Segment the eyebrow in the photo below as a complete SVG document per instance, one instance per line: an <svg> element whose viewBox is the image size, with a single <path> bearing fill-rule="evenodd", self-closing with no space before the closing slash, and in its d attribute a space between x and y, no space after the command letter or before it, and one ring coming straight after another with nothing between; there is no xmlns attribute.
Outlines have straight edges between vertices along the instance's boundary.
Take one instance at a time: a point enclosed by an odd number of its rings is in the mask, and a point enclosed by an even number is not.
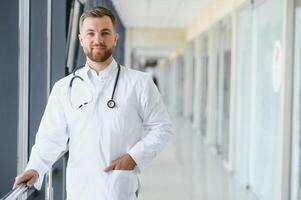
<svg viewBox="0 0 301 200"><path fill-rule="evenodd" d="M111 32L111 30L107 28L100 30L103 31L107 31Z"/></svg>
<svg viewBox="0 0 301 200"><path fill-rule="evenodd" d="M107 28L105 28L100 31L104 32L102 31L107 31L111 32L111 30ZM90 31L94 32L96 30L91 29L87 29L89 30L86 30L86 32L90 32Z"/></svg>
<svg viewBox="0 0 301 200"><path fill-rule="evenodd" d="M87 30L86 31L86 32L95 31L93 29L89 29Z"/></svg>

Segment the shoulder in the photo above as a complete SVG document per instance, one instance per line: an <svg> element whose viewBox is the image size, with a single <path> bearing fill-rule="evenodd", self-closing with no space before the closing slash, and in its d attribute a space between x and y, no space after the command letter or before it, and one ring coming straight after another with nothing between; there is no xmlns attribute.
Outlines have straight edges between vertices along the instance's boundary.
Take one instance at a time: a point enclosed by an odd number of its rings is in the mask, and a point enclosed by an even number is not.
<svg viewBox="0 0 301 200"><path fill-rule="evenodd" d="M60 79L55 83L53 87L59 88L63 88L69 86L69 84L73 76L74 75L70 74Z"/></svg>
<svg viewBox="0 0 301 200"><path fill-rule="evenodd" d="M151 80L151 75L147 73L133 69L126 67L122 66L122 71L124 71L124 78L131 80L131 82L133 82L137 83L144 84L149 80Z"/></svg>
<svg viewBox="0 0 301 200"><path fill-rule="evenodd" d="M125 82L129 82L134 89L139 100L140 99L144 99L146 96L146 98L150 95L154 94L154 90L156 90L156 87L153 81L152 76L148 73L143 72L136 70L124 67L122 67L124 72L125 79L128 80Z"/></svg>
<svg viewBox="0 0 301 200"><path fill-rule="evenodd" d="M60 94L66 94L67 89L68 90L70 82L73 76L74 75L70 74L62 78L55 82L55 83L52 88L51 93L62 95Z"/></svg>

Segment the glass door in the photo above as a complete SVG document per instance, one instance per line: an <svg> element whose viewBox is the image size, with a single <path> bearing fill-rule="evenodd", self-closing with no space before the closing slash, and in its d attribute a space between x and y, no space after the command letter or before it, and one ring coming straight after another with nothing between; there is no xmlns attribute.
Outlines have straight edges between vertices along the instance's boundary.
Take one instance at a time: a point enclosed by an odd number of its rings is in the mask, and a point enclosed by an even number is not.
<svg viewBox="0 0 301 200"><path fill-rule="evenodd" d="M281 170L281 142L282 136L280 131L281 117L281 106L280 102L281 98L280 86L281 80L277 74L282 67L276 63L281 63L283 20L283 0L267 0L263 1L259 0L253 4L252 17L252 50L251 61L252 65L251 82L251 100L250 109L251 113L250 126L250 185L253 192L263 200L279 199L279 189L281 178L279 174ZM275 52L278 52L276 57Z"/></svg>
<svg viewBox="0 0 301 200"><path fill-rule="evenodd" d="M236 106L237 104L236 113L237 118L235 131L236 137L236 149L240 149L236 153L235 158L236 156L235 164L236 174L241 182L248 188L249 182L249 165L250 153L249 149L250 143L250 119L251 79L250 75L251 73L251 53L252 49L251 40L251 34L252 28L251 24L252 20L252 5L248 5L242 9L238 15L237 48L239 50L237 54L237 74L236 78L237 82L236 87L237 94L236 95Z"/></svg>
<svg viewBox="0 0 301 200"><path fill-rule="evenodd" d="M208 105L208 67L209 61L208 48L208 36L206 35L202 38L201 53L201 80L200 84L201 92L201 106L200 115L201 113L200 120L201 118L200 122L201 134L205 140L207 136L207 119L208 111L207 113Z"/></svg>
<svg viewBox="0 0 301 200"><path fill-rule="evenodd" d="M216 72L217 76L216 83L217 100L216 104L217 116L217 127L216 142L217 150L222 156L224 161L228 162L229 158L229 122L230 96L231 62L231 18L226 18L225 20L219 23L218 45L217 60L217 67Z"/></svg>

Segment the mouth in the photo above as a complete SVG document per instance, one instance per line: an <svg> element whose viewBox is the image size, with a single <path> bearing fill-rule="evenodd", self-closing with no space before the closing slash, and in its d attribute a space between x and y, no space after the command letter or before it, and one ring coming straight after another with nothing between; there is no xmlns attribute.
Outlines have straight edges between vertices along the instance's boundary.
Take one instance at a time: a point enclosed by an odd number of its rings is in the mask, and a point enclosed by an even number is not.
<svg viewBox="0 0 301 200"><path fill-rule="evenodd" d="M96 52L100 52L105 50L105 48L103 47L94 47L96 48L92 48L92 51Z"/></svg>
<svg viewBox="0 0 301 200"><path fill-rule="evenodd" d="M94 46L96 47L92 47L92 49L100 50L101 49L105 49L107 47L103 46Z"/></svg>

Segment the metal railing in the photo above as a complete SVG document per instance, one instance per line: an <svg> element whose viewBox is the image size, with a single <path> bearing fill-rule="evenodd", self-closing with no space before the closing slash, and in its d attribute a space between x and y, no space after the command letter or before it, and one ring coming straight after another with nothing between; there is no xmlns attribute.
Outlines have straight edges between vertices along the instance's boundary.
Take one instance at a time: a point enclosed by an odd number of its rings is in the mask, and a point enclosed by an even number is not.
<svg viewBox="0 0 301 200"><path fill-rule="evenodd" d="M16 187L9 192L3 197L0 200L15 200L22 197L22 198L26 199L33 194L36 190L33 186L29 188L25 183L22 183ZM61 158L67 154L68 150L65 150L59 155L55 162L56 162L61 159ZM52 182L52 177L50 177L50 181ZM53 169L51 168L49 171L50 171ZM52 183L51 184L52 186Z"/></svg>
<svg viewBox="0 0 301 200"><path fill-rule="evenodd" d="M35 188L33 187L29 188L25 183L23 183L21 184L12 190L6 195L2 198L0 199L3 200L14 200L20 197L24 197L22 196L26 195L26 198L30 196L35 190Z"/></svg>

